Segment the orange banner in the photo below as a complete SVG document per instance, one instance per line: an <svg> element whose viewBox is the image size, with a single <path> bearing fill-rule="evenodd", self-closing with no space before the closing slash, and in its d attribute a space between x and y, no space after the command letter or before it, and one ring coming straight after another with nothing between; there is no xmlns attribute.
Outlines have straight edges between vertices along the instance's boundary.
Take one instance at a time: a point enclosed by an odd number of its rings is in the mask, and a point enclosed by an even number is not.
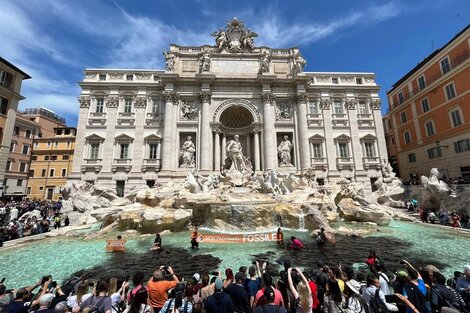
<svg viewBox="0 0 470 313"><path fill-rule="evenodd" d="M106 252L124 252L126 249L126 245L125 247L126 241L127 240L106 240Z"/></svg>
<svg viewBox="0 0 470 313"><path fill-rule="evenodd" d="M244 234L201 234L198 241L202 243L244 243L263 242L276 241L276 231L271 233Z"/></svg>

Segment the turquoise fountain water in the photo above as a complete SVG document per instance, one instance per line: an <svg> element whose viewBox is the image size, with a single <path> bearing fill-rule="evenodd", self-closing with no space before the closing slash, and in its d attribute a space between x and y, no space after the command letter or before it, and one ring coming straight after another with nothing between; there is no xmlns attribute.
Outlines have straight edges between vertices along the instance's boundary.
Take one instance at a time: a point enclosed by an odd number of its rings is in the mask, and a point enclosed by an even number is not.
<svg viewBox="0 0 470 313"><path fill-rule="evenodd" d="M0 277L6 277L8 286L17 287L34 283L43 275L54 274L54 279L61 281L80 269L89 269L110 259L110 254L104 251L105 244L103 240L86 240L75 238L51 238L40 242L36 242L17 247L0 250ZM407 251L403 251L403 256L427 256L431 259L438 259L447 264L452 265L443 269L445 275L451 275L454 270L461 270L464 264L470 262L470 253L468 249L468 236L458 235L449 228L444 229L432 228L423 225L400 222L393 222L389 227L381 228L381 232L374 233L371 237L389 236L410 243ZM223 269L230 267L236 269L241 265L251 264L252 255L275 251L274 259L279 252L275 247L275 243L259 243L238 245L232 244L212 244L204 243L199 251L189 252L196 254L211 254L223 260L219 267ZM163 234L163 245L185 248L189 247L189 233ZM153 241L153 236L144 238L130 239L127 243L127 253L140 253L147 251ZM307 242L312 240L307 232L299 232L285 231L284 237L289 238L292 234ZM367 247L356 247L364 250L365 255L367 252ZM387 255L381 256L386 259Z"/></svg>

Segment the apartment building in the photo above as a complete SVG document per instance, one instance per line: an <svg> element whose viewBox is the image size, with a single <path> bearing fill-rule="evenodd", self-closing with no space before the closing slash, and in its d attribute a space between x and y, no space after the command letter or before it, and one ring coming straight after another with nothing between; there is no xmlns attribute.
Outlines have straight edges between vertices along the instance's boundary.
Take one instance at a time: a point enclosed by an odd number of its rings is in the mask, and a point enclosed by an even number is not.
<svg viewBox="0 0 470 313"><path fill-rule="evenodd" d="M428 56L413 69L397 81L387 93L389 108L389 112L384 118L385 137L390 158L398 169L400 175L405 181L423 175L428 175L431 168L437 167L445 177L451 178L460 177L466 177L470 180L470 24L443 46Z"/></svg>

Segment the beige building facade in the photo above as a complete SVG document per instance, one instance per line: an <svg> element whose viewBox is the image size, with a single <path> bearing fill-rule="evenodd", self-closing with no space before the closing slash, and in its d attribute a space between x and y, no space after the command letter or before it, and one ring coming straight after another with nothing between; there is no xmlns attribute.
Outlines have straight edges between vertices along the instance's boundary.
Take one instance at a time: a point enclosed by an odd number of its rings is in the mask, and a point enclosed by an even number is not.
<svg viewBox="0 0 470 313"><path fill-rule="evenodd" d="M235 144L247 165L257 174L274 169L284 174L314 171L319 184L342 178L363 182L370 188L373 181L381 175L381 160L387 159L380 108L379 89L373 73L348 73L304 72L305 61L297 48L280 49L254 46L252 32L247 30L241 21L234 19L228 23L226 29L215 33L216 41L215 46L188 47L173 45L165 53L166 69L156 70L87 69L80 85L82 90L79 100L80 108L75 156L70 180L103 184L123 192L134 186L184 180L189 171L196 169L203 174L223 174L228 164L233 160L231 147Z"/></svg>
<svg viewBox="0 0 470 313"><path fill-rule="evenodd" d="M20 93L23 80L32 78L30 76L14 65L6 60L0 57L0 196L3 196L4 188L5 173L10 151L10 146L14 129L17 109L19 101L25 99Z"/></svg>

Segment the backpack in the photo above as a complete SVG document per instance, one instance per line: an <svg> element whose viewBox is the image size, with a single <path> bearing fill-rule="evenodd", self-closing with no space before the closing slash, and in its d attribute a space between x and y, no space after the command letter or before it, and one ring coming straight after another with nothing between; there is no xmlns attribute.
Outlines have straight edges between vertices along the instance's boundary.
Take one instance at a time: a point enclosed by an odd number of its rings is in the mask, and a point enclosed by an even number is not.
<svg viewBox="0 0 470 313"><path fill-rule="evenodd" d="M369 304L370 310L371 313L390 313L390 312L386 306L386 305L382 300L380 297L379 292L380 294L380 289L376 289L374 296L375 297L371 297Z"/></svg>
<svg viewBox="0 0 470 313"><path fill-rule="evenodd" d="M412 283L408 283L404 285L404 289L410 302L416 307L419 312L424 313L431 313L430 306L430 294L429 289L425 297L422 293L416 285Z"/></svg>
<svg viewBox="0 0 470 313"><path fill-rule="evenodd" d="M97 302L99 303L93 304L95 295L93 295L90 300L90 304L84 308L81 312L88 313L104 313L99 308L100 304L104 301L106 297L104 297Z"/></svg>

